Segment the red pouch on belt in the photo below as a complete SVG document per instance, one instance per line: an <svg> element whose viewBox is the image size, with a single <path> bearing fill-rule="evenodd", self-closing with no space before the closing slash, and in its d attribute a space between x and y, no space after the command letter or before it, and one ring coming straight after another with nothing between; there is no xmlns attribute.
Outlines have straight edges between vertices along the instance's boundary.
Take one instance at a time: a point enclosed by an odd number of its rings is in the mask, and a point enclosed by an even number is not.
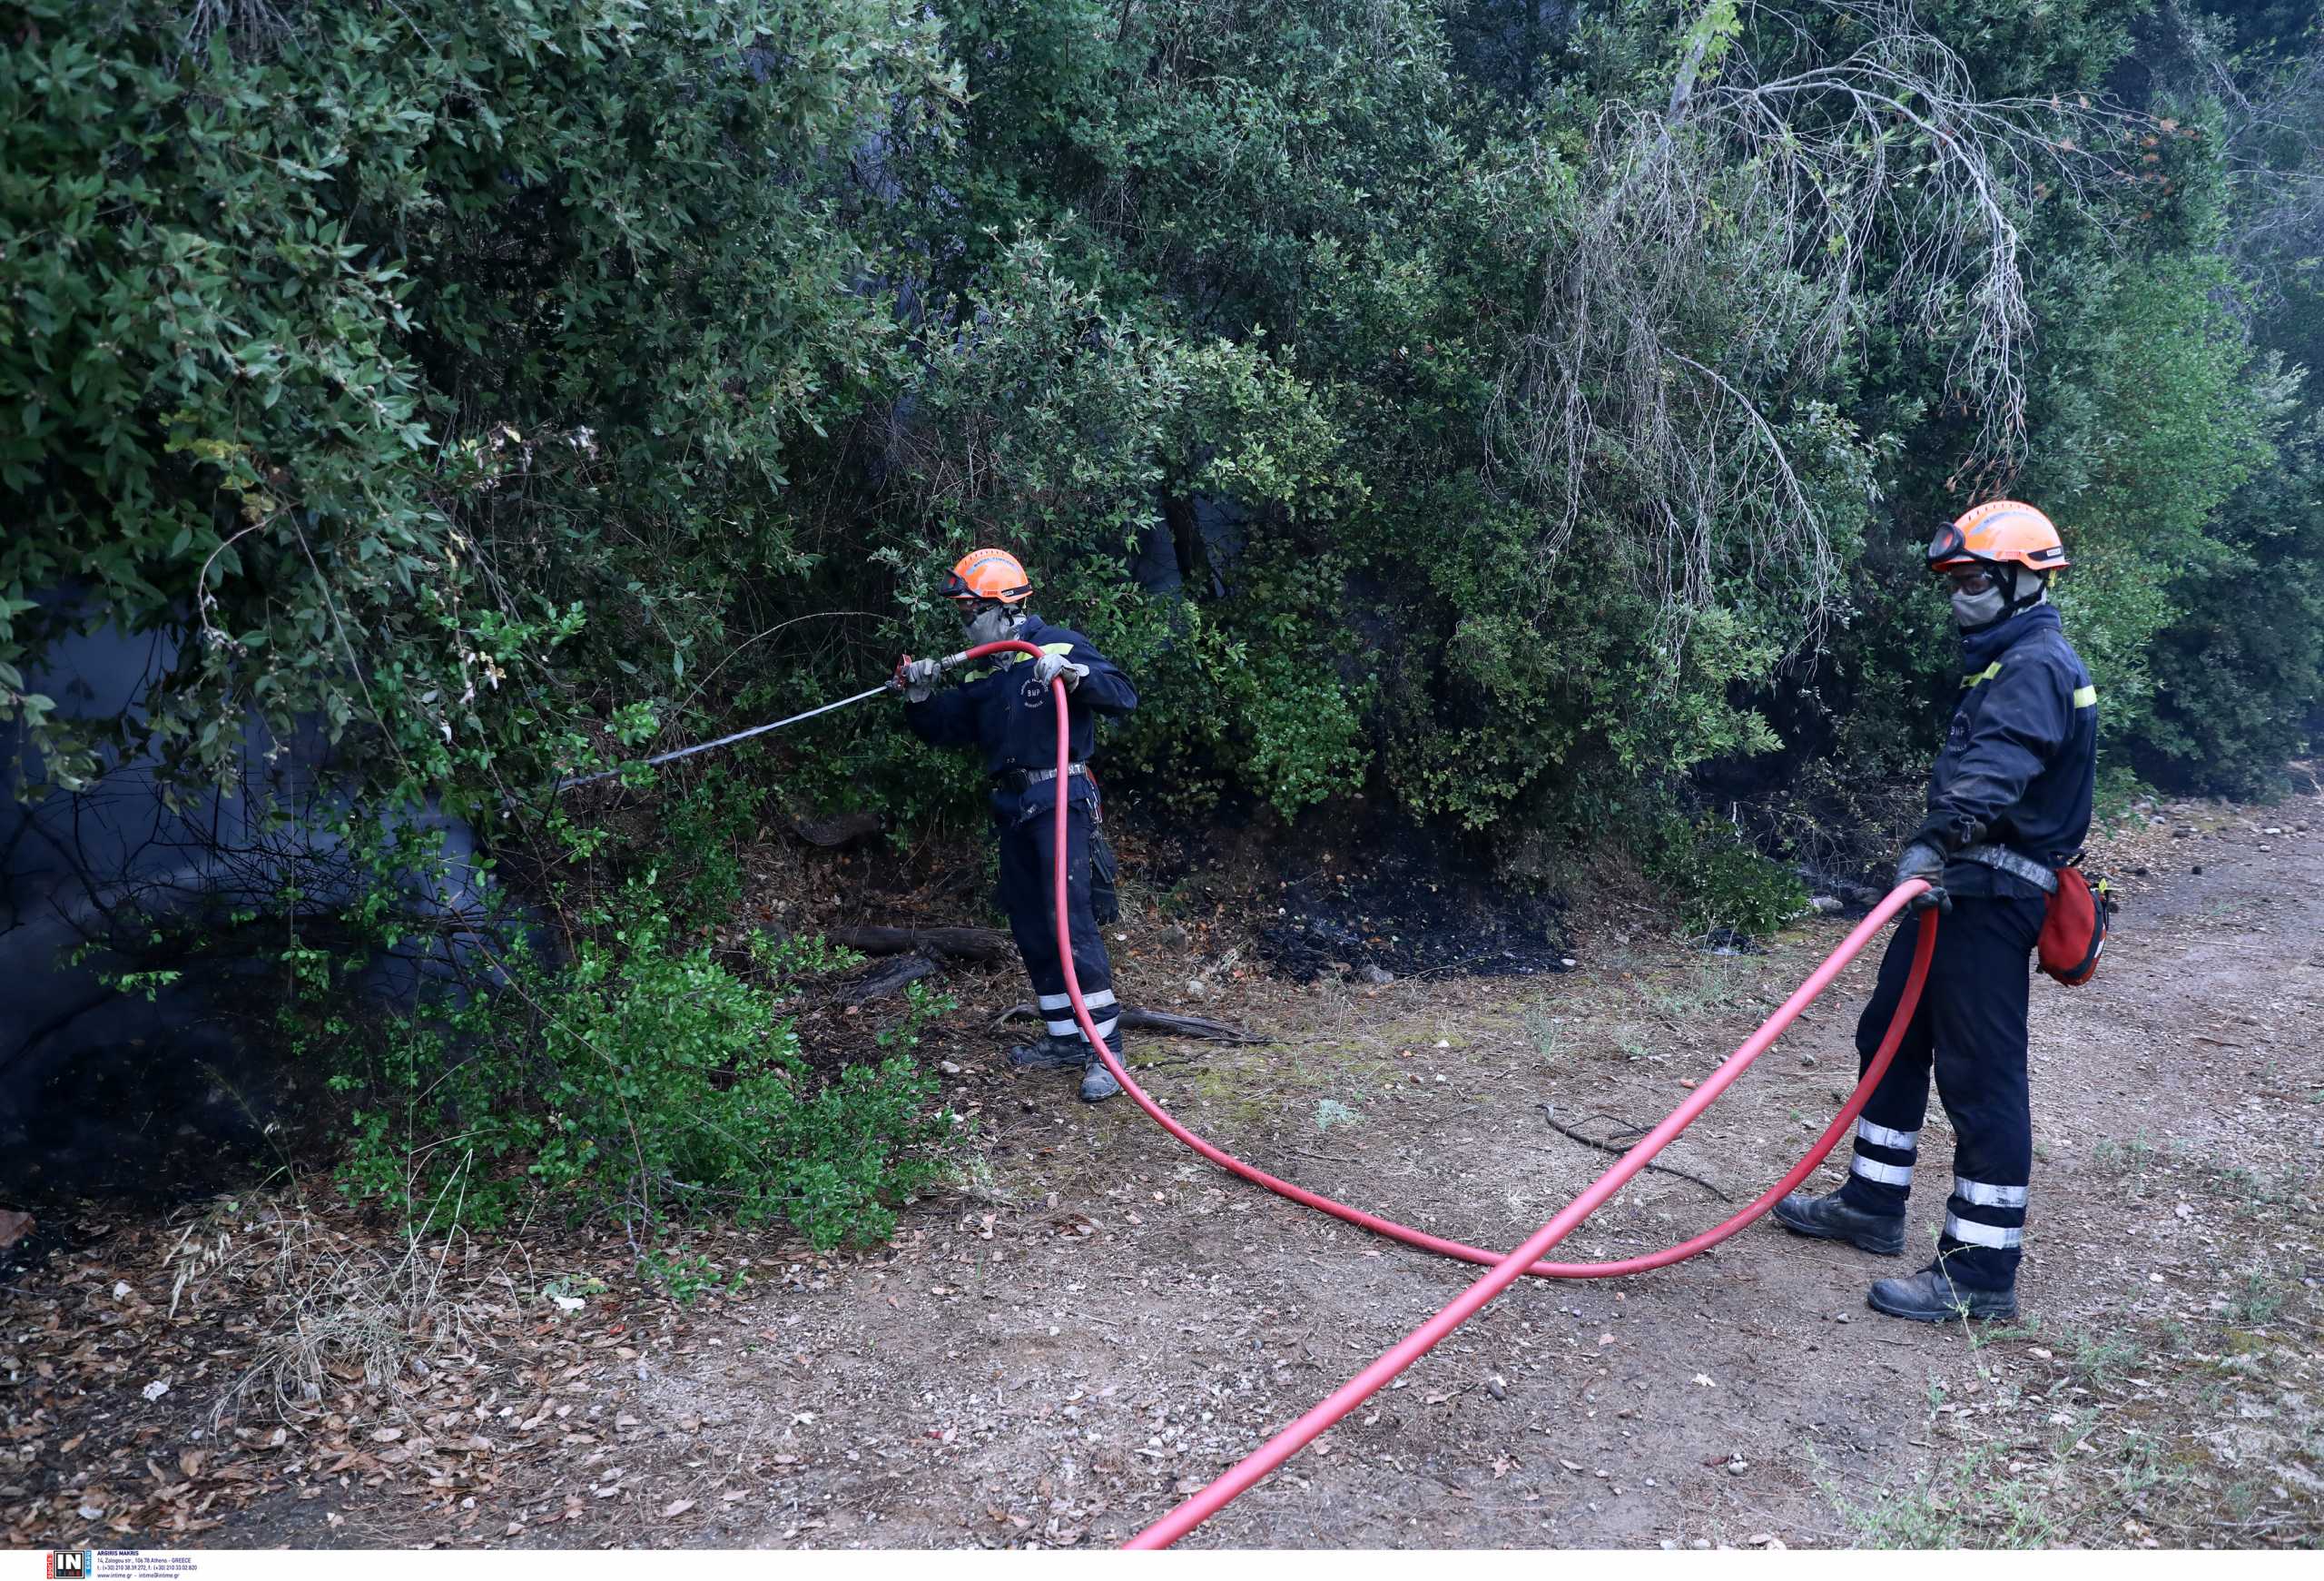
<svg viewBox="0 0 2324 1581"><path fill-rule="evenodd" d="M2037 946L2039 969L2065 985L2079 986L2093 977L2106 940L2112 905L2112 890L2102 876L2093 884L2076 865L2056 868L2057 887L2049 899Z"/></svg>

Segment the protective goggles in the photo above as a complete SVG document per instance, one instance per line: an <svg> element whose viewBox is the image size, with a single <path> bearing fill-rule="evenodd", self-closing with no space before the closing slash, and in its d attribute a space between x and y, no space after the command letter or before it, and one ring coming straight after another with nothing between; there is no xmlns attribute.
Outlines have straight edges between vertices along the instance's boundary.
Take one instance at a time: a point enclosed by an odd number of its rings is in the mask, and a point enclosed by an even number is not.
<svg viewBox="0 0 2324 1581"><path fill-rule="evenodd" d="M1956 523L1947 522L1938 528L1929 542L1925 558L1933 569L1946 569L1947 563L1965 560L1985 564L1984 557L1974 555L1969 550L1965 538Z"/></svg>

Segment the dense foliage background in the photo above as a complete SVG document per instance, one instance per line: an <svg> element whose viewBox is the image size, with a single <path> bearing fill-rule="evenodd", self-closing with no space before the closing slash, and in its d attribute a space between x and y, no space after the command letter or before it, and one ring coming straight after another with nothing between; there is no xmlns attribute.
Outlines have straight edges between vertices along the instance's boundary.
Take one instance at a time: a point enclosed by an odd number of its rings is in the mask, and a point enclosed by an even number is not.
<svg viewBox="0 0 2324 1581"><path fill-rule="evenodd" d="M1918 550L1934 521L2005 489L2049 509L2075 558L2060 601L2100 683L2110 775L2230 793L2266 791L2316 724L2324 663L2324 283L2318 275L2324 49L2314 5L2285 0L1926 0L1925 4L1462 0L419 0L320 7L296 0L0 0L0 708L64 787L148 745L191 780L232 773L244 716L323 720L375 798L485 815L577 766L702 736L853 690L955 637L936 582L969 546L1001 543L1033 566L1044 613L1085 629L1137 677L1145 704L1108 750L1184 817L1227 798L1292 814L1350 792L1471 834L1515 873L1615 832L1661 872L1726 861L1689 832L1711 786L1736 810L1778 786L1793 810L1754 831L1779 844L1924 764L1958 677ZM734 763L740 795L926 821L974 808L973 773L863 708ZM142 716L71 723L25 677L63 632L105 623L183 632L177 667Z"/></svg>
<svg viewBox="0 0 2324 1581"><path fill-rule="evenodd" d="M2113 762L2205 788L2257 789L2298 744L2319 692L2316 340L2315 7L2280 4L1619 5L843 0L366 7L44 1L0 6L0 395L2 711L70 748L22 672L68 621L197 629L150 728L187 773L221 770L242 708L326 716L366 772L410 792L537 785L615 717L675 736L827 695L949 635L929 596L940 569L971 542L1008 543L1039 568L1045 607L1118 650L1147 691L1132 749L1176 786L1256 794L1287 812L1362 785L1480 829L1589 820L1602 799L1783 740L1913 758L1952 667L1912 553L1931 520L2006 487L2051 509L2078 561L2064 600L2101 677ZM930 766L881 720L826 727L801 767L822 796L928 811ZM1175 593L1128 579L1140 548Z"/></svg>

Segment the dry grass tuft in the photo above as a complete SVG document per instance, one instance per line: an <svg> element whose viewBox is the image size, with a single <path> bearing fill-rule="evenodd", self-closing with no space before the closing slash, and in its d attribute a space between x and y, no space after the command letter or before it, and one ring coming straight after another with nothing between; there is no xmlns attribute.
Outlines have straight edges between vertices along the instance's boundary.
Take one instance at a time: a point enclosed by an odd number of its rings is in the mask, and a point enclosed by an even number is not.
<svg viewBox="0 0 2324 1581"><path fill-rule="evenodd" d="M277 1416L288 1420L320 1403L331 1378L384 1390L406 1376L425 1380L446 1354L468 1355L491 1314L487 1304L449 1293L444 1274L466 1232L456 1230L429 1240L434 1223L457 1219L457 1201L439 1197L426 1215L377 1243L327 1227L295 1191L281 1198L258 1195L216 1200L178 1236L165 1260L172 1277L169 1312L231 1303L252 1309L261 1330L251 1359L212 1408L212 1426L233 1421L253 1398L268 1402Z"/></svg>

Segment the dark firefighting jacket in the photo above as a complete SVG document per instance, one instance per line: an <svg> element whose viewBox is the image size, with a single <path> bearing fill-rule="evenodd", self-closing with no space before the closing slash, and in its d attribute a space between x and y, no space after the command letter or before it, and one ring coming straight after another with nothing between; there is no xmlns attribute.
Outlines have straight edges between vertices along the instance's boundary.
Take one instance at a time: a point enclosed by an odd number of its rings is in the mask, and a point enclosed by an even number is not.
<svg viewBox="0 0 2324 1581"><path fill-rule="evenodd" d="M1011 823L1054 805L1056 781L1021 786L1009 783L1014 771L1056 768L1056 725L1051 688L1035 681L1029 655L999 654L990 671L936 694L925 702L905 704L904 720L915 735L934 746L981 748L987 775L995 776L993 811ZM1128 678L1078 632L1029 616L1014 635L1088 668L1088 673L1068 692L1069 758L1074 764L1086 762L1093 749L1097 715L1125 715L1137 708L1137 696ZM1067 782L1075 801L1094 799L1096 793L1088 779L1076 775Z"/></svg>
<svg viewBox="0 0 2324 1581"><path fill-rule="evenodd" d="M2089 672L2065 638L2058 612L2045 602L1962 640L1965 690L1933 770L1926 800L1927 816L1914 838L1935 844L1949 856L1968 845L1993 842L2051 868L2081 851L2092 819L2097 743L2096 694ZM1945 886L1956 894L2039 894L2040 891L2014 876L1978 863L1948 862Z"/></svg>

